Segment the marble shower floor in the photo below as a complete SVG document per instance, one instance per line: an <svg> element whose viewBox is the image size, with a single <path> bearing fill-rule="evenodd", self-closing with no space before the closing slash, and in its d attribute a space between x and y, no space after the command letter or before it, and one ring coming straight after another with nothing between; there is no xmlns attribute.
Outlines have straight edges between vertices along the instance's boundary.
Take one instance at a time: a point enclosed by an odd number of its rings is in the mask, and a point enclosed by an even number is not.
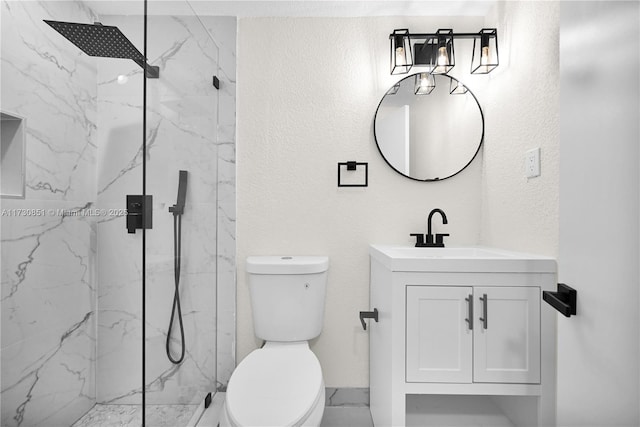
<svg viewBox="0 0 640 427"><path fill-rule="evenodd" d="M72 425L72 427L139 427L142 423L142 409L140 405L108 405L96 404L92 409ZM147 405L146 418L146 427L166 427L187 426L198 405Z"/></svg>

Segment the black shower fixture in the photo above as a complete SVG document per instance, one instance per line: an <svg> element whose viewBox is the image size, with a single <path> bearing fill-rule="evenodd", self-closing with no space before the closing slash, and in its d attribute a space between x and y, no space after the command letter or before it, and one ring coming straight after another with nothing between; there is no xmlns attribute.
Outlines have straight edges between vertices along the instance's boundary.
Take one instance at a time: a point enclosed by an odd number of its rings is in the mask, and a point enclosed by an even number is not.
<svg viewBox="0 0 640 427"><path fill-rule="evenodd" d="M179 170L179 176L178 191L176 204L168 208L169 212L173 214L174 223L174 294L169 325L167 331L165 347L167 358L174 364L180 364L184 359L186 350L185 335L181 308L179 287L180 283L181 265L181 242L182 216L184 212L186 197L188 175L188 171L184 170ZM172 356L171 347L173 325L176 318L176 313L180 332L181 347L180 348L180 355L177 359Z"/></svg>
<svg viewBox="0 0 640 427"><path fill-rule="evenodd" d="M105 26L98 22L91 24L74 23L48 20L43 21L49 25L74 44L89 56L97 57L131 59L144 69L146 78L159 78L159 67L149 65L143 55L117 27L113 26Z"/></svg>

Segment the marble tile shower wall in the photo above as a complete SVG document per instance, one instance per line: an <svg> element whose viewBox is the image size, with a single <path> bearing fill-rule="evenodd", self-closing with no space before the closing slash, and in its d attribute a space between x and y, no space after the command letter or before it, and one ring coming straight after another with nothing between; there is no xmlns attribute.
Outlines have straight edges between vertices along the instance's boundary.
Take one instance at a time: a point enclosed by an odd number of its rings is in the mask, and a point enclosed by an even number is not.
<svg viewBox="0 0 640 427"><path fill-rule="evenodd" d="M1 302L1 390L2 426L50 426L67 425L88 410L95 402L96 313L95 308L95 223L93 218L85 216L62 216L59 211L93 206L96 199L95 169L97 149L96 120L97 105L96 60L80 53L71 43L62 43L41 19L52 19L88 22L96 20L95 14L81 3L63 2L1 2L1 109L26 118L26 196L24 200L2 199L1 238L2 251ZM13 209L25 209L25 215L17 215Z"/></svg>
<svg viewBox="0 0 640 427"><path fill-rule="evenodd" d="M68 425L97 403L140 403L141 336L141 237L126 233L124 216L63 216L56 213L79 208L123 209L125 194L141 194L141 70L131 61L90 58L42 25L42 18L81 22L101 21L106 25L117 25L138 47L142 45L140 18L98 17L80 2L2 2L2 109L27 118L27 192L25 200L2 199L2 208L54 209L54 216L2 216L2 426L47 426ZM148 82L147 192L154 196L154 225L147 235L147 402L152 403L198 403L206 392L224 388L234 365L233 352L235 289L235 18L209 18L204 21L219 44L215 46L194 17L149 17L149 59L161 68L161 79ZM173 295L173 219L166 209L175 202L179 169L189 170L189 188L183 226L181 294L187 345L186 359L178 368L168 361L163 350ZM218 93L211 85L211 74L217 74L224 83ZM129 82L117 85L117 75L127 75Z"/></svg>

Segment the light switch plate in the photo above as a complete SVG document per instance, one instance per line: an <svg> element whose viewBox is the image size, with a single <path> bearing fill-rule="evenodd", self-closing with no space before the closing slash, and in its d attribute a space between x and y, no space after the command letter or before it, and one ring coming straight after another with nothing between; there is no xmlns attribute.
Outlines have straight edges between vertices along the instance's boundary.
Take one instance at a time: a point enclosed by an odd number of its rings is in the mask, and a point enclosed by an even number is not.
<svg viewBox="0 0 640 427"><path fill-rule="evenodd" d="M540 147L530 150L525 153L525 159L524 163L525 169L525 175L527 178L531 178L540 176Z"/></svg>

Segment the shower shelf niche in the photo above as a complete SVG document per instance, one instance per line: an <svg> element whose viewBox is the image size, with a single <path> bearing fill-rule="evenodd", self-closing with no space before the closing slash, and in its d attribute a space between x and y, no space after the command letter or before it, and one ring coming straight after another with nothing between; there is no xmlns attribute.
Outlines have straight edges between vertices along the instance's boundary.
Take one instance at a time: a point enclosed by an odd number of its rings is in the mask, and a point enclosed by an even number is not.
<svg viewBox="0 0 640 427"><path fill-rule="evenodd" d="M1 172L0 183L0 194L2 198L14 198L23 199L25 195L25 119L15 114L1 111L0 114L1 121L0 125L1 159L0 168Z"/></svg>

